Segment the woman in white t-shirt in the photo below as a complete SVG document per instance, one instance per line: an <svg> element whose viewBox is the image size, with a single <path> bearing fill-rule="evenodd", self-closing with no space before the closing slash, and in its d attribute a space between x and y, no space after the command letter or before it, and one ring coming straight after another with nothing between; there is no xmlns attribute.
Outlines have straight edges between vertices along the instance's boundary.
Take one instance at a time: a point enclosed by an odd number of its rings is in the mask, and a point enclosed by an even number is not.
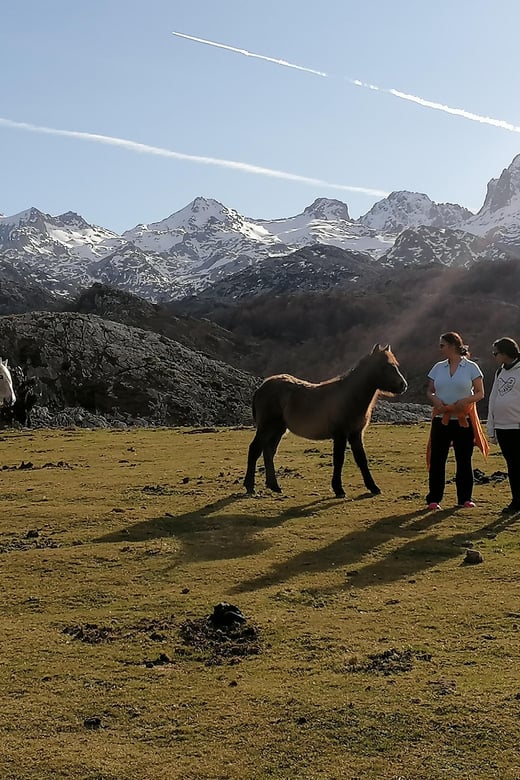
<svg viewBox="0 0 520 780"><path fill-rule="evenodd" d="M469 359L469 351L458 332L447 332L440 337L439 347L443 359L434 365L428 375L427 397L434 407L429 446L429 490L426 500L429 509L439 509L444 494L446 463L451 444L453 444L456 462L456 474L455 479L458 505L468 508L476 506L472 500L473 480L472 457L475 440L475 428L480 425L477 418L475 404L484 397L483 375L478 365Z"/></svg>

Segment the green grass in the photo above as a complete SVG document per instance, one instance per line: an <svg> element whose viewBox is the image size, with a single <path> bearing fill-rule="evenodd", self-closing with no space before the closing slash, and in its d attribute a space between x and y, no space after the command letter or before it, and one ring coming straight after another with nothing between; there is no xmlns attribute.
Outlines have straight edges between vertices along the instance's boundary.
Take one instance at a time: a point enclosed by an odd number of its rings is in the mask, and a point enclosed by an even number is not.
<svg viewBox="0 0 520 780"><path fill-rule="evenodd" d="M245 778L426 780L470 778L519 780L520 705L518 572L520 568L519 523L498 513L509 500L507 482L475 486L475 510L457 509L454 484L448 483L441 513L424 511L426 426L370 426L366 437L367 451L382 496L368 496L348 453L344 472L347 500L332 498L330 445L285 437L276 460L283 495L270 494L258 476L258 494L247 498L241 485L251 430L11 431L2 435L0 539L0 742L0 776L9 780L69 778L85 780L241 780ZM237 604L257 631L261 654L223 656L204 645L186 645L180 630L186 621L201 621L220 600ZM495 447L486 462L477 452L473 465L489 474L505 466ZM483 554L481 565L462 565L468 543ZM74 637L79 630L105 639L90 643ZM100 718L100 728L89 728L87 718Z"/></svg>

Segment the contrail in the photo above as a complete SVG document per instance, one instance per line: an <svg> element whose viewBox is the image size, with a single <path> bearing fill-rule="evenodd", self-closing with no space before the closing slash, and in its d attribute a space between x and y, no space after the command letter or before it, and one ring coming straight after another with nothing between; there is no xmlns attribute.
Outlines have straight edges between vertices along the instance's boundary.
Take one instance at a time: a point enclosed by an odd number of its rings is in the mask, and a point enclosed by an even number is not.
<svg viewBox="0 0 520 780"><path fill-rule="evenodd" d="M404 100L410 101L422 106L454 115L477 122L490 125L513 132L520 133L520 127L506 121L484 116L459 108L455 108L436 102L429 100L391 88L389 89L382 88L372 84L368 84L357 79L346 79L351 83L357 86L377 91L385 92Z"/></svg>
<svg viewBox="0 0 520 780"><path fill-rule="evenodd" d="M314 185L321 187L347 191L379 197L386 197L390 192L376 189L333 183L319 179L230 160L197 155L191 155L126 139L86 132L59 129L19 122L0 117L0 126L10 127L27 131L90 141L119 147L136 152L157 155L165 157L222 167L248 173Z"/></svg>
<svg viewBox="0 0 520 780"><path fill-rule="evenodd" d="M404 93L394 89L389 89L390 94L405 100L411 101L423 106L444 112L481 123L490 125L513 132L520 133L520 127L506 121L484 116L467 111L463 109L450 107L436 102L426 100L416 96Z"/></svg>
<svg viewBox="0 0 520 780"><path fill-rule="evenodd" d="M294 69L306 72L323 77L328 78L328 74L324 72L312 69L291 63L281 59L277 59L254 53L248 51L212 41L178 32L172 32L174 36L220 48L244 55L250 57L263 60Z"/></svg>
<svg viewBox="0 0 520 780"><path fill-rule="evenodd" d="M344 77L346 81L356 86L393 95L400 99L412 102L421 106L464 118L476 122L489 125L512 132L520 133L520 127L507 121L480 115L461 108L456 108L426 99L391 88L386 88L364 82L358 79ZM329 78L340 78L321 71L309 68L279 59L273 58L228 45L173 31L173 35L185 39L223 49L250 57L259 59L322 77Z"/></svg>

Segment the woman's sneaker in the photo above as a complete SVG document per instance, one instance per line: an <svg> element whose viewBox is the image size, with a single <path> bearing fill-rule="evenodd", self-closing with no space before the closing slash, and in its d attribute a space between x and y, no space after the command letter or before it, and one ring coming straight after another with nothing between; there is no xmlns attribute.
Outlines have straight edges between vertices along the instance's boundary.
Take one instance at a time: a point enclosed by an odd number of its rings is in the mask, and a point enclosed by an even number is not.
<svg viewBox="0 0 520 780"><path fill-rule="evenodd" d="M433 511L437 510L441 510L441 505L438 503L434 502L430 502L427 507L429 511L430 510Z"/></svg>
<svg viewBox="0 0 520 780"><path fill-rule="evenodd" d="M464 508L474 508L476 503L471 500L469 500L460 505Z"/></svg>

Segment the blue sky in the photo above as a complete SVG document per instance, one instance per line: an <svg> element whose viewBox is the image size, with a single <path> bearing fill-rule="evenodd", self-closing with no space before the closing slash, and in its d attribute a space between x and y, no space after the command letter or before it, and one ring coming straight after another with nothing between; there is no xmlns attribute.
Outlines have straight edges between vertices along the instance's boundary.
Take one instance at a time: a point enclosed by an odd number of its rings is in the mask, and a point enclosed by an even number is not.
<svg viewBox="0 0 520 780"><path fill-rule="evenodd" d="M363 215L381 197L368 191L407 190L427 193L436 202L457 202L475 211L483 204L488 179L498 176L520 150L520 109L518 81L520 70L520 4L515 0L438 0L434 4L419 0L332 0L322 3L299 0L201 0L189 3L172 0L92 0L82 3L65 0L28 0L4 5L0 20L0 212L9 215L33 206L52 214L73 210L89 221L120 232L137 224L161 220L199 196L214 198L252 218L276 218L298 214L317 197L338 198L348 203L352 217ZM515 131L441 111L389 93L389 89L476 115L511 123ZM328 74L321 76L172 35L173 30ZM144 145L143 150L113 141L24 129L22 125L122 139ZM278 176L230 167L225 160L278 172ZM149 147L187 155L187 160L154 152ZM359 192L325 186L324 182L367 190ZM376 90L353 84L355 79L380 87ZM197 161L190 157L210 158L220 164ZM285 173L302 177L302 181L285 178Z"/></svg>

